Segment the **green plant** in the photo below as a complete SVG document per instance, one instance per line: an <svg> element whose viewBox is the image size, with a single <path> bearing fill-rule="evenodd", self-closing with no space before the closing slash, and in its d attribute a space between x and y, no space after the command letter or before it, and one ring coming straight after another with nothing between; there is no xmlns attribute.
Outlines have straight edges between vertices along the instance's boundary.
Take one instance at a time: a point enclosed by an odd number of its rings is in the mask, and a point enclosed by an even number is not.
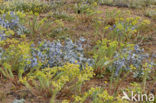
<svg viewBox="0 0 156 103"><path fill-rule="evenodd" d="M28 21L29 22L28 27L30 34L30 36L35 37L39 36L40 38L42 34L43 36L43 34L46 35L51 31L51 28L50 28L53 23L53 22L48 21L48 19L46 17L42 18L40 17L38 13L33 14L32 12L29 12L29 16Z"/></svg>
<svg viewBox="0 0 156 103"><path fill-rule="evenodd" d="M121 52L119 51L123 49L122 48L126 47L126 45L122 43L116 42L118 41L113 41L105 39L101 40L103 41L98 41L97 44L94 49L94 56L93 56L95 61L95 65L94 66L96 73L101 75L101 74L105 73L106 70L108 66L110 66L114 61L113 57L114 57L116 52Z"/></svg>
<svg viewBox="0 0 156 103"><path fill-rule="evenodd" d="M1 67L1 72L2 72L4 76L9 77L13 77L13 73L11 72L16 72L18 73L18 77L21 78L22 78L22 74L23 74L25 70L25 66L30 63L28 60L30 57L30 43L22 42L19 41L15 39L8 39L4 41L1 41L0 43L2 47L5 51L6 52L3 52L0 62L2 69Z"/></svg>
<svg viewBox="0 0 156 103"><path fill-rule="evenodd" d="M115 22L111 25L109 25L104 28L105 32L105 36L108 38L113 39L111 40L123 41L121 42L131 41L131 39L136 39L138 36L140 32L141 34L142 30L146 30L147 26L150 25L150 21L148 20L143 20L139 17L130 17L128 18L115 18Z"/></svg>
<svg viewBox="0 0 156 103"><path fill-rule="evenodd" d="M64 25L64 23L62 19L57 19L59 20L55 20L53 23L53 27L49 32L48 36L55 38L58 38L65 37L66 34L67 36L68 28L67 29Z"/></svg>
<svg viewBox="0 0 156 103"><path fill-rule="evenodd" d="M131 82L129 88L124 89L124 93L125 91L127 93L130 98L131 96L131 92L133 92L135 94L139 94L143 93L141 85L139 83L133 82L132 84Z"/></svg>
<svg viewBox="0 0 156 103"><path fill-rule="evenodd" d="M3 10L8 11L21 11L28 12L32 11L33 13L37 12L40 13L44 13L50 11L53 7L53 5L49 3L43 2L45 1L37 0L14 0L12 1L7 1L2 4L1 4L0 8Z"/></svg>
<svg viewBox="0 0 156 103"><path fill-rule="evenodd" d="M51 15L54 17L54 18L68 21L74 21L75 17L69 14L64 11L59 12L61 11L57 11Z"/></svg>
<svg viewBox="0 0 156 103"><path fill-rule="evenodd" d="M15 78L14 77L14 76L11 69L11 65L10 65L6 63L5 64L4 62L3 67L0 68L0 73L2 73L4 77L8 78L9 79Z"/></svg>
<svg viewBox="0 0 156 103"><path fill-rule="evenodd" d="M145 15L148 17L153 18L151 19L156 20L156 9L150 8L152 9L148 9L145 11Z"/></svg>
<svg viewBox="0 0 156 103"><path fill-rule="evenodd" d="M148 76L151 71L151 69L149 69L153 66L152 65L148 65L148 63L145 63L143 66L143 70L144 68L143 73L144 73L143 78L143 91L145 91L146 87L147 80Z"/></svg>
<svg viewBox="0 0 156 103"><path fill-rule="evenodd" d="M20 82L24 84L30 89L33 87L36 89L40 92L44 92L43 95L48 96L52 96L51 100L52 102L53 103L55 100L56 95L60 92L65 88L69 88L68 89L73 91L70 92L73 92L74 91L78 93L83 83L93 77L94 73L93 74L93 69L91 67L87 66L82 70L79 69L79 65L73 64L69 64L69 63L61 67L46 68L41 70L39 69L33 72L28 73L23 79L20 79ZM69 84L71 85L68 85Z"/></svg>
<svg viewBox="0 0 156 103"><path fill-rule="evenodd" d="M96 14L96 9L95 9L97 6L97 2L94 2L90 4L84 3L84 1L80 2L75 5L75 9L76 13L81 14L93 15Z"/></svg>
<svg viewBox="0 0 156 103"><path fill-rule="evenodd" d="M141 8L149 6L155 4L156 2L155 0L98 0L98 3L101 4L115 6L123 7L136 8Z"/></svg>
<svg viewBox="0 0 156 103"><path fill-rule="evenodd" d="M97 87L95 88L91 88L86 92L83 94L79 96L74 96L74 100L75 99L73 103L83 103L87 102L88 99L92 99L92 103L127 103L127 101L120 99L119 95L118 97L114 97L110 95L109 94L106 89L105 91L103 88Z"/></svg>

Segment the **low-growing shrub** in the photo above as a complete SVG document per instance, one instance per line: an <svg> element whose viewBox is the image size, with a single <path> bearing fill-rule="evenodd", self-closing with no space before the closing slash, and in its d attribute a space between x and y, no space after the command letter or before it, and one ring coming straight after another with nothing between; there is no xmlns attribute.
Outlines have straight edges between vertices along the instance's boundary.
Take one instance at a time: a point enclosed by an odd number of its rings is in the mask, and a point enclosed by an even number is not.
<svg viewBox="0 0 156 103"><path fill-rule="evenodd" d="M141 8L146 7L152 5L154 5L156 2L155 0L98 0L98 3L101 4L115 6L123 7L136 8Z"/></svg>
<svg viewBox="0 0 156 103"><path fill-rule="evenodd" d="M34 13L36 12L41 13L50 11L53 7L54 6L50 3L48 3L38 0L14 0L12 1L5 2L2 4L0 4L0 8L1 10L10 11L21 11L28 12L32 11Z"/></svg>
<svg viewBox="0 0 156 103"><path fill-rule="evenodd" d="M104 28L105 32L105 36L111 39L121 41L131 41L129 40L134 39L139 36L137 35L144 29L149 29L145 27L148 27L146 26L150 24L150 21L148 20L143 20L139 17L130 17L128 18L116 18L115 22L113 24L109 25Z"/></svg>
<svg viewBox="0 0 156 103"><path fill-rule="evenodd" d="M60 19L70 21L74 21L75 17L69 14L64 11L56 11L55 14L54 12L52 16L57 19Z"/></svg>
<svg viewBox="0 0 156 103"><path fill-rule="evenodd" d="M79 69L80 67L80 65L76 64L70 64L68 63L61 67L60 67L47 68L40 70L35 71L28 74L22 79L20 79L20 82L26 85L28 89L32 89L34 86L36 90L42 92L42 95L46 96L50 96L53 95L51 101L53 101L54 103L56 95L62 90L66 88L67 89L68 89L73 95L75 90L76 94L77 94L82 90L80 90L82 85L85 81L90 80L93 76L94 75L93 68L86 65L86 67L81 70Z"/></svg>
<svg viewBox="0 0 156 103"><path fill-rule="evenodd" d="M108 90L103 90L103 88L97 87L96 88L92 88L88 90L88 91L83 94L79 96L75 96L74 99L75 97L74 103L84 103L90 100L91 98L92 103L128 103L128 101L124 100L122 100L120 96L116 97L114 97L110 95L109 94L107 91Z"/></svg>
<svg viewBox="0 0 156 103"><path fill-rule="evenodd" d="M22 23L24 22L24 19L26 15L24 13L20 12L9 12L3 13L5 12L1 11L2 14L0 14L0 40L3 40L10 36L15 34L15 36L25 34L23 33L27 32L27 30L23 25Z"/></svg>
<svg viewBox="0 0 156 103"><path fill-rule="evenodd" d="M121 51L122 49L127 47L127 45L116 41L113 41L105 39L101 41L96 42L98 43L97 44L94 49L94 57L93 55L95 62L94 68L98 70L96 71L101 74L105 73L106 69L111 65L112 65L115 60L119 58L114 58L115 54L117 53L121 53Z"/></svg>
<svg viewBox="0 0 156 103"><path fill-rule="evenodd" d="M21 78L23 73L24 73L25 69L26 66L31 63L29 60L31 58L30 49L30 44L25 42L21 42L15 39L6 39L5 41L1 41L0 44L2 48L3 52L2 51L0 61L1 67L0 65L1 69L1 73L2 72L4 76L8 78L9 76L6 76L6 74L8 75L8 71L11 77L12 77L12 72L16 72L18 74L19 78Z"/></svg>
<svg viewBox="0 0 156 103"><path fill-rule="evenodd" d="M133 49L128 49L126 48L122 50L120 54L118 53L117 52L114 58L119 58L115 61L114 61L113 65L116 69L116 70L115 74L118 75L120 70L122 69L123 70L129 71L129 70L133 73L133 77L136 78L143 78L144 74L145 74L144 69L145 69L143 64L146 63L150 70L149 69L149 74L155 64L154 63L151 59L150 55L149 54L144 52L144 49L143 49L137 45L136 45L131 48ZM126 54L124 57L123 54Z"/></svg>
<svg viewBox="0 0 156 103"><path fill-rule="evenodd" d="M97 2L92 2L94 3L89 4L85 1L82 1L80 2L75 5L75 9L76 13L80 14L84 14L91 15L96 14L96 10L95 9L97 6Z"/></svg>
<svg viewBox="0 0 156 103"><path fill-rule="evenodd" d="M95 62L91 59L85 58L83 50L83 47L80 41L77 44L72 42L72 40L68 39L64 42L64 46L60 41L48 42L40 42L38 47L34 47L36 46L30 42L31 43L26 43L26 41L21 42L21 41L14 39L7 39L0 42L1 46L0 57L0 64L4 67L3 65L6 64L11 66L9 70L18 72L19 76L21 77L24 72L27 71L33 71L34 69L41 68L58 66L62 66L68 62L71 63L79 64L80 65L80 69L83 69L86 65L86 64L91 66Z"/></svg>
<svg viewBox="0 0 156 103"><path fill-rule="evenodd" d="M84 41L80 42L80 41L76 44L77 43L73 43L73 41L69 39L68 39L66 40L65 41L63 46L60 41L48 42L50 41L46 42L40 42L39 46L38 48L34 48L33 46L32 50L32 54L33 58L32 59L32 63L31 67L32 67L38 64L38 61L40 61L44 64L41 66L45 67L50 66L48 67L60 66L67 62L79 64L82 66L84 66L84 64L88 63L88 65L93 65L94 61L91 59L89 59L85 58L83 50L83 47L82 42Z"/></svg>
<svg viewBox="0 0 156 103"><path fill-rule="evenodd" d="M153 18L151 19L156 20L156 9L148 9L145 11L145 15L148 17Z"/></svg>
<svg viewBox="0 0 156 103"><path fill-rule="evenodd" d="M109 73L115 73L112 75L118 76L124 71L131 71L133 74L134 78L143 78L144 74L145 74L144 70L144 66L141 64L144 64L146 62L148 67L150 68L149 73L154 65L155 65L150 56L150 55L144 52L144 49L142 49L137 45L130 44L126 44L120 43L116 41L112 41L104 39L104 40L98 42L96 46L95 45L95 50L94 55L95 63L94 67L97 75L105 75ZM132 66L136 68L135 69L131 68Z"/></svg>

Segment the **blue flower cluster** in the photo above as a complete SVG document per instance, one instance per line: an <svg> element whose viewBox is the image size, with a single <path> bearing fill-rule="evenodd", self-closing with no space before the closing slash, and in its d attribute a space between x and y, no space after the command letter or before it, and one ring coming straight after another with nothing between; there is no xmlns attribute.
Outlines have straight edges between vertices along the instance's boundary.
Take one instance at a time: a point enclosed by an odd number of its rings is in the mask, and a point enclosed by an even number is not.
<svg viewBox="0 0 156 103"><path fill-rule="evenodd" d="M0 26L4 27L2 28L10 29L14 31L16 35L22 35L25 31L26 33L26 29L20 22L20 18L14 13L16 12L10 12L9 16L8 18L8 14L4 14L0 16ZM1 30L0 31L0 40L3 40L7 38L9 36L5 34L5 31Z"/></svg>
<svg viewBox="0 0 156 103"><path fill-rule="evenodd" d="M32 67L31 68L36 66L40 63L42 64L42 68L48 67L61 66L68 62L71 63L75 63L80 65L81 67L79 68L83 68L83 65L84 67L87 62L88 64L88 65L92 66L94 62L94 60L86 58L85 58L84 54L83 43L85 40L86 39L80 38L81 39L77 42L73 43L74 42L70 39L66 39L63 45L60 41L56 41L52 42L48 41L40 42L39 45L41 45L37 48L35 48L35 45L32 45L32 54L31 65L28 67Z"/></svg>
<svg viewBox="0 0 156 103"><path fill-rule="evenodd" d="M121 59L116 60L113 65L113 67L117 68L116 69L116 71L115 75L118 75L120 70L130 70L130 65L132 65L137 68L136 72L134 73L134 77L141 77L139 76L143 75L143 65L145 61L149 64L148 65L154 66L155 65L153 61L151 60L156 57L152 56L151 56L143 51L145 50L143 49L142 49L138 46L140 45L135 45L134 48L134 50L128 50L127 48L123 49L122 53L120 53L122 54L116 53L115 58L119 58ZM124 54L128 55L126 56L125 56L121 58L120 57ZM153 67L149 68L152 69L152 68Z"/></svg>

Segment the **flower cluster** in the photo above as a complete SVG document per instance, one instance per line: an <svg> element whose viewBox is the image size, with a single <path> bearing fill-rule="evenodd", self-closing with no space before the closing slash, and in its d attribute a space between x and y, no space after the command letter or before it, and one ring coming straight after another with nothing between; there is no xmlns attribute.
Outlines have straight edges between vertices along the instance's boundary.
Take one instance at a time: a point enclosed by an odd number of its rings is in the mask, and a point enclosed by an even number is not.
<svg viewBox="0 0 156 103"><path fill-rule="evenodd" d="M76 64L73 64L67 63L61 67L45 68L46 69L37 70L33 72L28 74L23 78L20 79L20 82L24 84L29 88L33 86L34 86L40 90L47 90L48 88L48 92L50 92L55 93L53 92L58 92L69 82L73 85L70 85L71 86L78 86L78 84L80 84L84 83L84 81L90 80L94 75L93 68L89 66L87 66L82 70L78 69L80 68L80 65ZM29 85L29 82L33 82L31 83ZM75 88L77 89L80 87ZM69 84L68 86L69 88ZM38 88L39 87L41 88Z"/></svg>
<svg viewBox="0 0 156 103"><path fill-rule="evenodd" d="M123 48L125 49L123 49L121 54L117 53L116 52L115 58L120 58L118 59L114 62L113 67L117 68L116 69L116 75L118 75L119 71L122 70L132 70L135 78L137 77L141 77L142 76L144 72L144 68L142 64L144 64L144 62L148 62L145 64L149 65L147 66L150 67L150 72L152 68L155 65L153 61L152 60L153 56L152 58L149 57L151 56L143 51L145 50L140 47L138 46L140 45L135 45L133 49ZM127 55L124 56L120 56L124 54L125 54Z"/></svg>
<svg viewBox="0 0 156 103"><path fill-rule="evenodd" d="M2 4L1 4L0 8L1 10L12 11L21 11L28 12L32 11L33 13L37 12L40 13L47 12L52 9L53 5L52 3L46 3L42 1L37 0L33 1L25 0L23 1L19 0L15 0L17 1L6 2Z"/></svg>
<svg viewBox="0 0 156 103"><path fill-rule="evenodd" d="M126 41L130 39L135 38L135 35L138 31L139 33L140 28L141 28L145 27L150 24L150 21L148 20L143 20L139 17L130 17L126 18L115 18L115 23L112 25L108 25L103 29L109 33L108 37L112 39L118 39L116 40L121 41L125 40L123 41L127 40Z"/></svg>
<svg viewBox="0 0 156 103"><path fill-rule="evenodd" d="M95 51L94 56L95 64L94 66L96 70L97 68L97 75L102 74L107 70L111 72L113 72L114 71L116 76L121 75L118 73L121 73L123 71L130 71L134 74L134 78L143 76L144 72L144 68L142 64L147 63L147 66L145 66L151 69L147 71L149 71L150 72L154 65L155 65L153 60L154 56L154 54L152 57L148 54L143 51L145 50L138 46L140 45L129 44L125 44L115 41L108 40L104 39L104 40L98 42L96 46L95 47Z"/></svg>
<svg viewBox="0 0 156 103"><path fill-rule="evenodd" d="M142 8L148 6L149 6L156 3L156 1L154 0L98 0L99 3L102 4L114 6L124 7L135 8Z"/></svg>
<svg viewBox="0 0 156 103"><path fill-rule="evenodd" d="M98 43L97 44L94 49L94 57L93 55L95 62L94 68L95 67L97 70L98 68L101 70L98 70L98 73L103 74L104 71L105 73L105 68L106 68L112 64L114 60L114 56L116 52L120 53L120 50L126 47L127 47L127 45L116 41L113 41L105 39L101 41L96 42Z"/></svg>
<svg viewBox="0 0 156 103"><path fill-rule="evenodd" d="M18 35L22 35L26 30L26 28L20 23L22 22L21 19L25 17L25 14L24 14L20 12L15 12L17 13L13 12L8 12L6 13L2 13L4 14L0 15L0 40L3 40L12 35L14 35L14 33Z"/></svg>
<svg viewBox="0 0 156 103"><path fill-rule="evenodd" d="M88 15L93 15L97 13L98 12L94 9L97 7L97 2L90 2L90 4L88 0L86 1L81 1L75 5L76 12L79 13L84 13Z"/></svg>
<svg viewBox="0 0 156 103"><path fill-rule="evenodd" d="M120 99L120 96L114 97L110 95L109 94L107 90L103 90L103 88L97 87L95 88L91 88L86 92L82 95L84 96L74 96L75 101L73 102L78 103L83 103L89 99L89 98L93 100L91 101L94 101L98 103L128 103L128 101Z"/></svg>
<svg viewBox="0 0 156 103"><path fill-rule="evenodd" d="M0 61L1 66L5 68L3 69L9 69L9 70L18 72L19 76L21 77L24 72L25 67L29 64L30 64L29 59L31 58L30 49L30 44L26 42L20 42L20 41L13 38L14 39L10 39L8 37L5 41L1 41L0 43L1 47L2 48L0 52L1 56ZM6 64L12 66L10 67L11 69L8 68L8 65L6 68ZM4 70L4 72L6 71L8 70Z"/></svg>
<svg viewBox="0 0 156 103"><path fill-rule="evenodd" d="M63 65L67 62L79 64L82 66L84 66L87 62L90 67L93 63L93 61L92 59L88 59L84 57L83 47L82 43L83 41L82 37L81 40L79 42L75 43L70 39L65 40L64 45L59 42L61 41L56 41L52 42L48 41L42 42L39 43L39 47L37 48L34 47L34 45L32 45L32 54L33 58L31 60L31 67L37 66L40 61L43 65L43 68L46 67L62 66Z"/></svg>

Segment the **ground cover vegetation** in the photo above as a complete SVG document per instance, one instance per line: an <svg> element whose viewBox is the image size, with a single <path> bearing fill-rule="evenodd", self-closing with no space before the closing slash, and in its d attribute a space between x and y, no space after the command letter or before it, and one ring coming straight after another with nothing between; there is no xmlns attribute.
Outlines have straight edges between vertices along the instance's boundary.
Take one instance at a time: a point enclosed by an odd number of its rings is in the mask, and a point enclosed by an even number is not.
<svg viewBox="0 0 156 103"><path fill-rule="evenodd" d="M123 91L127 93L130 98L132 92L139 94L149 94L151 93L156 96L156 25L156 0L46 0L48 1L40 0L0 0L0 103L131 103L139 101L139 97L134 99L137 101L122 99ZM156 103L156 97L151 101L141 101L141 103Z"/></svg>

